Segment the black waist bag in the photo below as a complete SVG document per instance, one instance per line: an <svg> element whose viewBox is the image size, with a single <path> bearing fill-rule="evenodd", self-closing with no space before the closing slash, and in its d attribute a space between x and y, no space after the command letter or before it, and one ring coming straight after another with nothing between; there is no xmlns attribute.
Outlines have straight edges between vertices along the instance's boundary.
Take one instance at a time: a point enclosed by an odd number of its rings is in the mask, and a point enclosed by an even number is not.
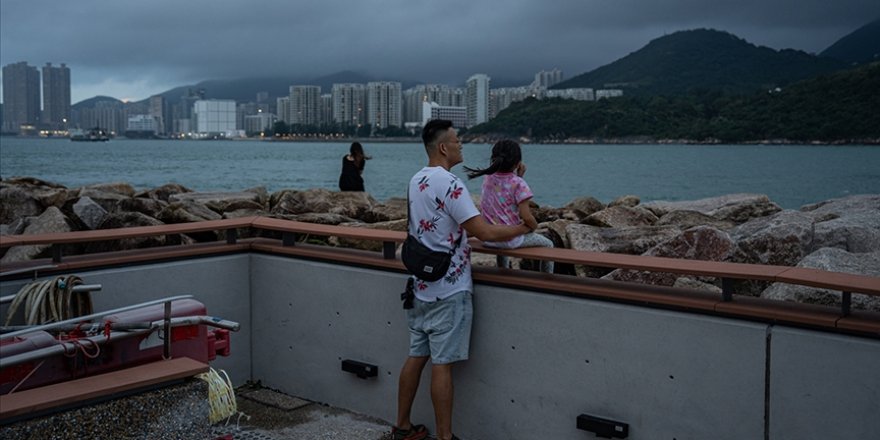
<svg viewBox="0 0 880 440"><path fill-rule="evenodd" d="M435 251L421 244L418 239L408 234L401 250L401 260L410 273L425 281L436 281L441 279L447 272L455 249L451 252L445 252Z"/></svg>

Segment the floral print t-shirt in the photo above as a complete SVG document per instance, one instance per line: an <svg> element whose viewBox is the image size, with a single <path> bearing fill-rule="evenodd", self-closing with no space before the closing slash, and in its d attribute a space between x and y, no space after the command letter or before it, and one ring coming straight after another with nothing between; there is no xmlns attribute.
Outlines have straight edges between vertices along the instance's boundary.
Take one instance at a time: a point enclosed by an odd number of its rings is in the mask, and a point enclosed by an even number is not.
<svg viewBox="0 0 880 440"><path fill-rule="evenodd" d="M447 274L439 280L430 282L415 278L415 296L424 301L432 301L445 298L464 290L473 291L470 260L471 251L466 233L461 224L480 214L475 206L467 189L461 180L455 175L441 167L425 167L414 175L409 185L409 234L419 239L422 244L436 251L449 252L461 238L461 241L453 257Z"/></svg>
<svg viewBox="0 0 880 440"><path fill-rule="evenodd" d="M519 213L518 204L533 197L533 194L525 180L513 173L497 173L485 175L482 186L481 207L482 214L489 224L516 225L522 223ZM486 246L502 248L517 248L522 244L524 236L520 235L507 242L483 242Z"/></svg>

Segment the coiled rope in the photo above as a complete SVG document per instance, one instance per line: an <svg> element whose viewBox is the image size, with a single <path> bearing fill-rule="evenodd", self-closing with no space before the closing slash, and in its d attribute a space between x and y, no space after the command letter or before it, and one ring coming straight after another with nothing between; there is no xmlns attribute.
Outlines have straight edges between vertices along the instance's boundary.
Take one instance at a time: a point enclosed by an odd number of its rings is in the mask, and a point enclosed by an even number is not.
<svg viewBox="0 0 880 440"><path fill-rule="evenodd" d="M209 372L201 373L195 377L208 383L208 396L210 407L209 418L209 422L213 424L227 418L227 425L229 420L237 411L237 404L233 388L229 377L224 370L220 370L224 376L222 378L216 369L210 368Z"/></svg>
<svg viewBox="0 0 880 440"><path fill-rule="evenodd" d="M82 279L74 274L67 276L61 276L42 281L30 283L22 287L14 298L8 310L5 325L10 325L18 309L24 305L24 325L36 325L60 321L93 313L90 292L74 292L72 287L83 284Z"/></svg>

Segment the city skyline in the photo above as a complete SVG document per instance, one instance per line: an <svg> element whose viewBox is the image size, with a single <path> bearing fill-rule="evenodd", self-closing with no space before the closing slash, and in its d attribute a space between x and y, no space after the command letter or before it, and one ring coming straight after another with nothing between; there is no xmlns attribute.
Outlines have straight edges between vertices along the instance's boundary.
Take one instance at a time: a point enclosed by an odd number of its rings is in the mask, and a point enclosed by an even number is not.
<svg viewBox="0 0 880 440"><path fill-rule="evenodd" d="M880 16L880 3L873 0L842 0L832 7L820 0L718 0L710 3L693 0L662 0L643 5L631 0L609 3L598 0L560 0L549 4L538 1L456 0L439 4L387 0L367 3L330 0L320 3L264 1L233 3L218 9L209 1L128 3L101 1L55 2L44 0L4 0L0 5L0 66L22 61L38 66L64 63L72 69L73 103L101 94L135 102L169 89L206 80L261 76L291 76L292 81L354 69L376 78L460 85L473 73L485 73L494 78L527 81L536 71L558 68L569 78L611 62L641 48L651 40L682 29L711 28L729 32L757 45L779 49L790 48L817 54L838 39Z"/></svg>

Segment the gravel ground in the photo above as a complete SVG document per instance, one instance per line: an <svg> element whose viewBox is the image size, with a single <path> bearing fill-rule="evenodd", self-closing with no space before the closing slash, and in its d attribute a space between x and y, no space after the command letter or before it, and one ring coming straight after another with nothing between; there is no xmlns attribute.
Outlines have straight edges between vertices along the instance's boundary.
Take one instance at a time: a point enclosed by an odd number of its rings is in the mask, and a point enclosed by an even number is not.
<svg viewBox="0 0 880 440"><path fill-rule="evenodd" d="M244 416L232 418L227 425L220 424L213 429L214 438L230 435L236 440L284 440L288 439L307 440L382 440L389 439L391 426L384 421L358 414L345 410L307 401L265 388L256 388L244 386L236 390L238 409Z"/></svg>

